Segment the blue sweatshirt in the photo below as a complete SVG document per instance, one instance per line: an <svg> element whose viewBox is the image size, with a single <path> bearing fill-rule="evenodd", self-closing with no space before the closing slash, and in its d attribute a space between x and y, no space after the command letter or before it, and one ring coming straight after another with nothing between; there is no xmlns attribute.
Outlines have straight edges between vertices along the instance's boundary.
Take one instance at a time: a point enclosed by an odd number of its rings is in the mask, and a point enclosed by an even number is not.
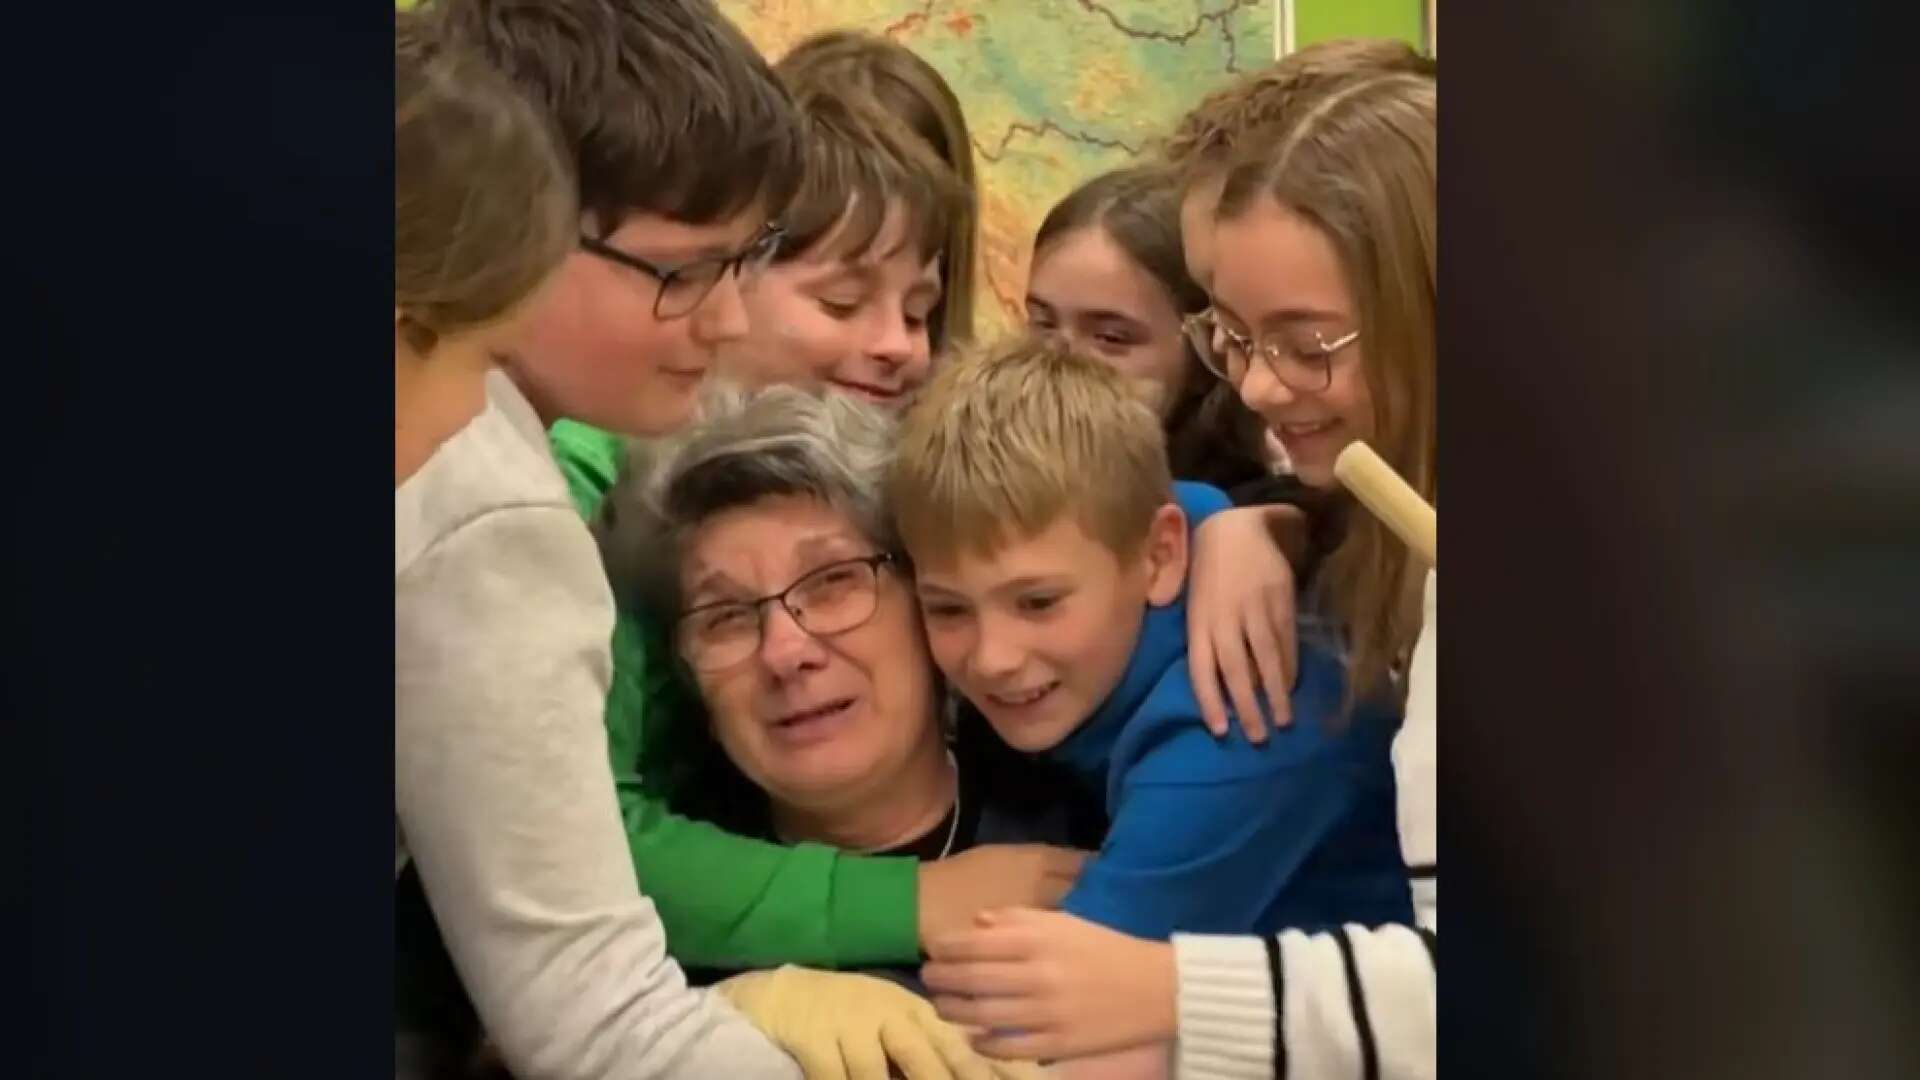
<svg viewBox="0 0 1920 1080"><path fill-rule="evenodd" d="M1389 750L1399 717L1386 708L1361 706L1343 721L1344 668L1334 651L1301 637L1298 680L1290 696L1293 722L1257 747L1233 723L1220 741L1203 726L1187 667L1185 590L1173 604L1148 608L1133 655L1116 688L1098 711L1049 754L1103 793L1112 824L1106 840L1062 905L1073 914L1137 936L1164 940L1177 931L1273 935L1285 927L1310 931L1344 924L1412 923L1410 896L1396 831L1395 796ZM1223 493L1201 485L1179 484L1177 498L1193 524L1229 505Z"/></svg>

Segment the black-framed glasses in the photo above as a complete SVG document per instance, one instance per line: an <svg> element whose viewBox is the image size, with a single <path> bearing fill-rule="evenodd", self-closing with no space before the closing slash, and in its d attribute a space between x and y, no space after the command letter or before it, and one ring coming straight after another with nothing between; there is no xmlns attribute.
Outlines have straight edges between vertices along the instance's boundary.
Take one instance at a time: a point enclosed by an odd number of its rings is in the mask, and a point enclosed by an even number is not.
<svg viewBox="0 0 1920 1080"><path fill-rule="evenodd" d="M1252 356L1258 355L1278 381L1297 393L1318 393L1330 386L1333 355L1359 339L1358 328L1329 341L1316 328L1299 332L1310 340L1303 343L1284 334L1269 334L1256 341L1223 324L1212 309L1186 316L1182 324L1192 348L1211 373L1237 388L1244 379Z"/></svg>
<svg viewBox="0 0 1920 1080"><path fill-rule="evenodd" d="M877 608L879 567L894 562L891 554L880 553L863 557L837 561L812 570L781 591L757 599L717 601L686 610L676 619L675 644L682 658L698 672L712 672L729 668L748 660L761 646L766 605L777 602L790 614L801 629L815 637L828 637L855 629L872 618Z"/></svg>
<svg viewBox="0 0 1920 1080"><path fill-rule="evenodd" d="M785 229L776 223L768 223L743 248L735 252L691 261L675 266L663 265L617 249L600 240L583 234L579 239L582 250L649 275L659 282L652 311L655 318L664 320L682 317L696 310L729 271L735 272L743 284L750 282L775 258L785 237Z"/></svg>

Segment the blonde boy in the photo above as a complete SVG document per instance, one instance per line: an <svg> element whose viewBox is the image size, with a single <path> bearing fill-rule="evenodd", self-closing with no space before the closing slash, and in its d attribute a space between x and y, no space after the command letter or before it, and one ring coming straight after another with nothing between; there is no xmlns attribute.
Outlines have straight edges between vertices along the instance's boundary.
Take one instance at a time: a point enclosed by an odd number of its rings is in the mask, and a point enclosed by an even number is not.
<svg viewBox="0 0 1920 1080"><path fill-rule="evenodd" d="M1236 735L1217 742L1201 723L1186 663L1185 585L1189 528L1228 503L1214 488L1171 481L1158 420L1113 369L1044 341L1028 340L954 361L937 376L905 420L889 493L912 561L929 642L941 671L1011 747L1059 760L1103 793L1112 824L1107 840L1062 905L1069 912L1138 936L1166 939L1174 930L1271 933L1286 927L1411 921L1408 891L1399 855L1388 744L1398 718L1375 708L1342 715L1343 674L1332 653L1303 642L1290 726L1259 747Z"/></svg>

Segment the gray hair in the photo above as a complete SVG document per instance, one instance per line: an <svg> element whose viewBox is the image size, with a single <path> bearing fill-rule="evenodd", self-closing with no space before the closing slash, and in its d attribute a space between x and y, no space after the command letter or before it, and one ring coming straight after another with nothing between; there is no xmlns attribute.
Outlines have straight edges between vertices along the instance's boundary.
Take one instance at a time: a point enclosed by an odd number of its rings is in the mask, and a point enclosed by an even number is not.
<svg viewBox="0 0 1920 1080"><path fill-rule="evenodd" d="M615 596L624 604L638 600L663 618L677 616L681 603L679 573L687 539L698 526L714 515L774 496L805 495L816 497L844 513L859 532L882 551L903 557L885 494L885 477L895 446L895 420L879 408L841 395L779 384L751 392L720 383L706 393L699 420L670 438L630 446L618 480L606 499L594 530Z"/></svg>

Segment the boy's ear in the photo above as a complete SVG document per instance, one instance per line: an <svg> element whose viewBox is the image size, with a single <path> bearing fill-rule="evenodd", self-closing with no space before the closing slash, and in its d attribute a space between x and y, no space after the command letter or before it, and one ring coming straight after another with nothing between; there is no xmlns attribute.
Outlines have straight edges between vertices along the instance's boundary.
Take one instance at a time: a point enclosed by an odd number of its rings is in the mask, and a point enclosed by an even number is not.
<svg viewBox="0 0 1920 1080"><path fill-rule="evenodd" d="M1189 555L1189 532L1185 513L1176 503L1168 502L1157 509L1150 525L1143 553L1148 575L1147 599L1152 606L1167 606L1179 597L1186 580Z"/></svg>

